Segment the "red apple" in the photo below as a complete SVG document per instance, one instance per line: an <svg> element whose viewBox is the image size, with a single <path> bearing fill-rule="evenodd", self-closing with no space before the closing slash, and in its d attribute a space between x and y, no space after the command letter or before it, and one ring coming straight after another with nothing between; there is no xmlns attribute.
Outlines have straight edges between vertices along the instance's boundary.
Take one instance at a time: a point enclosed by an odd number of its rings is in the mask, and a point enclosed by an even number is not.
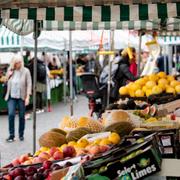
<svg viewBox="0 0 180 180"><path fill-rule="evenodd" d="M20 165L20 162L18 158L16 160L15 158L12 162L13 166L17 166Z"/></svg>
<svg viewBox="0 0 180 180"><path fill-rule="evenodd" d="M27 179L23 176L18 176L13 180L25 180Z"/></svg>
<svg viewBox="0 0 180 180"><path fill-rule="evenodd" d="M49 154L46 152L41 152L38 157L40 157L47 160L51 157L50 154Z"/></svg>
<svg viewBox="0 0 180 180"><path fill-rule="evenodd" d="M52 164L52 162L50 161L46 161L44 162L43 163L43 168L46 169L50 169L50 168Z"/></svg>
<svg viewBox="0 0 180 180"><path fill-rule="evenodd" d="M68 157L74 157L76 152L74 147L70 146L66 146L63 150L63 154L65 158Z"/></svg>
<svg viewBox="0 0 180 180"><path fill-rule="evenodd" d="M29 160L29 156L26 154L21 156L20 156L19 160L21 164L22 163L26 161Z"/></svg>
<svg viewBox="0 0 180 180"><path fill-rule="evenodd" d="M17 168L15 169L11 171L10 170L10 174L9 172L10 176L15 177L20 176L24 176L25 174L25 172L23 168Z"/></svg>
<svg viewBox="0 0 180 180"><path fill-rule="evenodd" d="M8 175L4 175L3 178L6 180L12 180L13 179L12 176Z"/></svg>
<svg viewBox="0 0 180 180"><path fill-rule="evenodd" d="M53 156L54 159L57 160L63 159L63 157L64 157L62 152L58 151L56 151Z"/></svg>
<svg viewBox="0 0 180 180"><path fill-rule="evenodd" d="M56 151L58 151L60 150L56 147L52 147L49 151L50 156L53 156Z"/></svg>
<svg viewBox="0 0 180 180"><path fill-rule="evenodd" d="M35 168L36 167L30 166L26 168L25 171L26 175L29 176L33 176L37 171L37 169Z"/></svg>

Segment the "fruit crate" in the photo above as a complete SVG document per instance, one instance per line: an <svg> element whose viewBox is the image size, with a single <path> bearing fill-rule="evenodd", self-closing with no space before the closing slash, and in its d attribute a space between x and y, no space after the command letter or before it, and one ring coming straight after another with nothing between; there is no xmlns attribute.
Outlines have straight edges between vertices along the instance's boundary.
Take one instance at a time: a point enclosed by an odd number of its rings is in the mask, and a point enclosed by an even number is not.
<svg viewBox="0 0 180 180"><path fill-rule="evenodd" d="M139 134L139 138L145 136L146 136L152 133L157 133L156 138L159 148L159 149L161 153L163 158L179 158L180 143L179 136L179 129L164 129L160 130L154 130L138 131L134 131L132 136L137 138Z"/></svg>
<svg viewBox="0 0 180 180"><path fill-rule="evenodd" d="M122 144L118 147L117 148L115 152L109 152L109 154L98 159L92 160L84 164L84 168L85 174L86 176L95 173L100 173L101 175L109 177L110 179L114 179L118 176L118 172L129 166L131 166L138 163L142 157L147 158L147 161L152 163L153 167L155 167L155 171L151 173L159 172L158 171L160 170L161 162L161 155L157 146L154 134L144 138L144 141L140 142L135 142L131 143L128 145L124 146L124 144ZM134 170L138 170L140 168L136 168L135 166ZM127 161L122 160L127 157ZM150 174L146 174L147 176L151 174L150 172Z"/></svg>

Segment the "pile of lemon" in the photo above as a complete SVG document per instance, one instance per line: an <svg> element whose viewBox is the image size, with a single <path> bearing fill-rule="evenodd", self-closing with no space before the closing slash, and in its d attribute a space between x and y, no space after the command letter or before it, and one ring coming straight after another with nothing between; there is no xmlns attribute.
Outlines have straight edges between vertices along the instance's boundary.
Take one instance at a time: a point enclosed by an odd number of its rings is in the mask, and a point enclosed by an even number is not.
<svg viewBox="0 0 180 180"><path fill-rule="evenodd" d="M160 73L150 75L139 79L134 82L132 82L127 85L120 88L119 91L120 95L126 95L132 97L148 97L151 95L155 95L163 93L163 92L175 94L180 94L180 82L176 80L175 80L174 76L169 75L165 75L167 74L163 72L158 72Z"/></svg>

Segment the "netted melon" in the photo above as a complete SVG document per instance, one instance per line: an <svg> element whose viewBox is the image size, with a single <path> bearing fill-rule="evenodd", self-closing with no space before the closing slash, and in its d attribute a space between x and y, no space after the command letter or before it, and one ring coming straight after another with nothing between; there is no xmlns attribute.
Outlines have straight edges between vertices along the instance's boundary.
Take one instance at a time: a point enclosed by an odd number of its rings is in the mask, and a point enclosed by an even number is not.
<svg viewBox="0 0 180 180"><path fill-rule="evenodd" d="M87 134L89 134L94 133L92 131L87 128L81 127L82 128L78 128L74 130L69 132L68 134L67 132L66 138L68 142L73 141L77 141L82 137Z"/></svg>
<svg viewBox="0 0 180 180"><path fill-rule="evenodd" d="M67 116L65 116L60 123L59 128L66 131L66 129L70 129L77 128L77 122L75 118Z"/></svg>
<svg viewBox="0 0 180 180"><path fill-rule="evenodd" d="M88 117L80 117L77 123L78 127L85 127L89 129L94 132L101 132L103 129L103 127L101 123L96 120L93 119Z"/></svg>
<svg viewBox="0 0 180 180"><path fill-rule="evenodd" d="M110 125L104 128L104 131L109 131L118 133L120 136L121 137L123 137L130 134L130 133L134 128L134 126L132 125L133 124L127 121L123 122L118 122Z"/></svg>
<svg viewBox="0 0 180 180"><path fill-rule="evenodd" d="M45 147L50 147L48 148L55 147L59 147L64 144L66 143L66 139L65 136L59 133L55 132L47 131L49 132L47 132L42 135L41 136L39 139L39 144L42 148L42 146Z"/></svg>
<svg viewBox="0 0 180 180"><path fill-rule="evenodd" d="M65 136L66 136L67 133L63 130L58 128L52 128L50 131L59 133Z"/></svg>

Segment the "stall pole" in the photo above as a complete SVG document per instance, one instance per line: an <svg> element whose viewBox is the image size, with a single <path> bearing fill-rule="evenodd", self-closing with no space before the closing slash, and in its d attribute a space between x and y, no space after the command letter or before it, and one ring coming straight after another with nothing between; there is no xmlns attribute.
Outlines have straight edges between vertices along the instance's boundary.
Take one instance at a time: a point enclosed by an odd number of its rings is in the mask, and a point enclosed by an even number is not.
<svg viewBox="0 0 180 180"><path fill-rule="evenodd" d="M70 79L70 113L72 117L73 115L73 81L72 66L72 32L70 29L69 34L69 65Z"/></svg>
<svg viewBox="0 0 180 180"><path fill-rule="evenodd" d="M174 56L175 60L174 58L175 68L175 72L177 75L178 66L177 68L178 63L177 65L178 61L177 56L177 45L175 45L174 48L174 54L175 58Z"/></svg>
<svg viewBox="0 0 180 180"><path fill-rule="evenodd" d="M110 103L110 99L111 85L111 76L112 62L111 58L112 58L110 55L109 60L109 65L108 63L109 67L108 80L107 96L107 107L108 107ZM113 51L114 47L113 48L114 44L114 30L111 30L110 33L110 50Z"/></svg>
<svg viewBox="0 0 180 180"><path fill-rule="evenodd" d="M38 28L38 22L36 19L34 22L34 46L35 46L34 50L34 54L33 69L34 70L33 73L33 154L35 153L36 149L36 91L37 75L37 44Z"/></svg>
<svg viewBox="0 0 180 180"><path fill-rule="evenodd" d="M63 76L63 87L64 99L64 103L68 102L67 101L66 96L66 77L67 73L66 68L66 59L65 54L64 52L62 57L63 63L63 71L64 69L63 73L64 71Z"/></svg>
<svg viewBox="0 0 180 180"><path fill-rule="evenodd" d="M142 34L140 30L139 33L139 45L138 50L139 48L138 57L138 66L137 64L138 68L138 78L140 76L141 72L141 50L142 38Z"/></svg>

